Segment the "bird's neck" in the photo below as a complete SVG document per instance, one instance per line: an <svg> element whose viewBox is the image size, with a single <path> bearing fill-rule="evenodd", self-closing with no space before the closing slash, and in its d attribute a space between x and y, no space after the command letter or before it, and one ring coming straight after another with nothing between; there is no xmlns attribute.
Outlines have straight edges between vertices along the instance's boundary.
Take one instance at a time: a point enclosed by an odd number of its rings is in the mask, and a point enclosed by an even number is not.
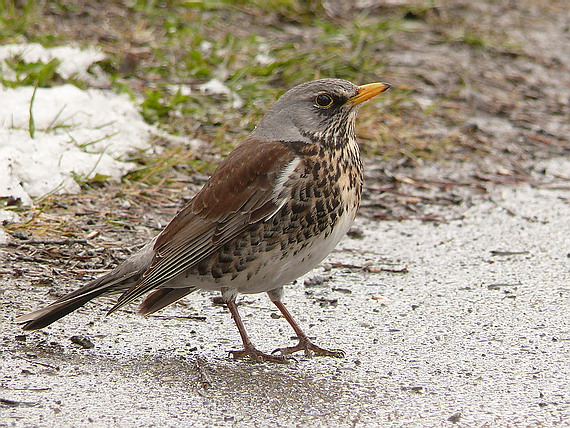
<svg viewBox="0 0 570 428"><path fill-rule="evenodd" d="M251 134L252 138L264 141L294 142L311 143L311 139L301 131L298 127L291 123L280 121L271 121L271 114L268 113L255 128Z"/></svg>

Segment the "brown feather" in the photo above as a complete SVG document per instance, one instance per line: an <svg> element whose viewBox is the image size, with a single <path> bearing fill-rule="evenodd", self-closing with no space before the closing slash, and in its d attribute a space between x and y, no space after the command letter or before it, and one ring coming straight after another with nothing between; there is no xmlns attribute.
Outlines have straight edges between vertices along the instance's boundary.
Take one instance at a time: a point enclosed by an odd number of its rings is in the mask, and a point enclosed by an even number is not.
<svg viewBox="0 0 570 428"><path fill-rule="evenodd" d="M173 303L191 293L195 291L196 287L190 287L186 288L162 288L154 291L145 297L144 301L139 306L137 310L138 314L146 316L151 314Z"/></svg>
<svg viewBox="0 0 570 428"><path fill-rule="evenodd" d="M109 312L112 312L184 271L210 255L248 227L272 214L279 206L274 190L280 174L296 155L293 149L282 143L247 139L228 155L200 192L180 211L157 238L154 246L155 256L149 268L138 283L122 295L117 303Z"/></svg>

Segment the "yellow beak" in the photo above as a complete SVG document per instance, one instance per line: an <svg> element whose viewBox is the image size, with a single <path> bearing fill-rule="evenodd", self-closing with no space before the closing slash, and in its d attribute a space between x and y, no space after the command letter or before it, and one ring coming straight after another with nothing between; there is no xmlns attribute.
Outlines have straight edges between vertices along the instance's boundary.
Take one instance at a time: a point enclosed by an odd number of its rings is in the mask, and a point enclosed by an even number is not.
<svg viewBox="0 0 570 428"><path fill-rule="evenodd" d="M352 103L350 104L356 105L368 100L392 87L389 83L371 83L365 85L359 86L359 90L358 94L348 99L347 103Z"/></svg>

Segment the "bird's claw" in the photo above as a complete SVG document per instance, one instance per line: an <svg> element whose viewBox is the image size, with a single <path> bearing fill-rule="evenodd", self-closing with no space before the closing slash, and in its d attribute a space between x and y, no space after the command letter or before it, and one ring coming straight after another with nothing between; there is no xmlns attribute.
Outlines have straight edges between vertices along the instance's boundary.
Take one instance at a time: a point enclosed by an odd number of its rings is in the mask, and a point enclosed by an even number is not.
<svg viewBox="0 0 570 428"><path fill-rule="evenodd" d="M289 359L284 355L272 355L264 353L260 351L255 348L247 348L240 350L232 350L228 351L229 355L236 359L242 359L249 358L255 362L267 362L265 361L280 363L288 363Z"/></svg>
<svg viewBox="0 0 570 428"><path fill-rule="evenodd" d="M314 356L328 356L338 358L344 358L347 354L342 350L330 350L322 348L314 344L308 339L300 339L299 343L295 346L289 347L279 348L273 351L272 354L279 353L284 357L299 351L304 351L305 356L310 358Z"/></svg>

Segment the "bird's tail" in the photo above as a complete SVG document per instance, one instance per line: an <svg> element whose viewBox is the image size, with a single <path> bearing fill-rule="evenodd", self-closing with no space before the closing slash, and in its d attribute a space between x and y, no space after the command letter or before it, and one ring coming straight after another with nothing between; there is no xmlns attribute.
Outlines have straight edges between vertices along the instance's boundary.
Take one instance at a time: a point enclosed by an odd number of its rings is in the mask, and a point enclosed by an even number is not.
<svg viewBox="0 0 570 428"><path fill-rule="evenodd" d="M122 291L129 287L129 284L136 282L136 278L116 278L113 271L108 274L88 283L84 286L64 296L48 306L30 313L20 316L14 320L18 323L23 324L22 328L25 330L34 330L43 328L74 311L81 307L91 300L102 295L107 295Z"/></svg>
<svg viewBox="0 0 570 428"><path fill-rule="evenodd" d="M84 286L64 296L45 308L17 317L14 321L23 324L23 330L33 330L43 328L81 307L91 300L102 295L107 295L124 292L137 283L144 273L150 264L153 256L152 248L156 239L152 239L148 244L110 272L88 283Z"/></svg>
<svg viewBox="0 0 570 428"><path fill-rule="evenodd" d="M140 304L137 310L138 314L146 316L151 314L173 303L191 293L197 290L195 287L187 287L185 288L163 288L153 291L152 293L145 297L144 301Z"/></svg>

